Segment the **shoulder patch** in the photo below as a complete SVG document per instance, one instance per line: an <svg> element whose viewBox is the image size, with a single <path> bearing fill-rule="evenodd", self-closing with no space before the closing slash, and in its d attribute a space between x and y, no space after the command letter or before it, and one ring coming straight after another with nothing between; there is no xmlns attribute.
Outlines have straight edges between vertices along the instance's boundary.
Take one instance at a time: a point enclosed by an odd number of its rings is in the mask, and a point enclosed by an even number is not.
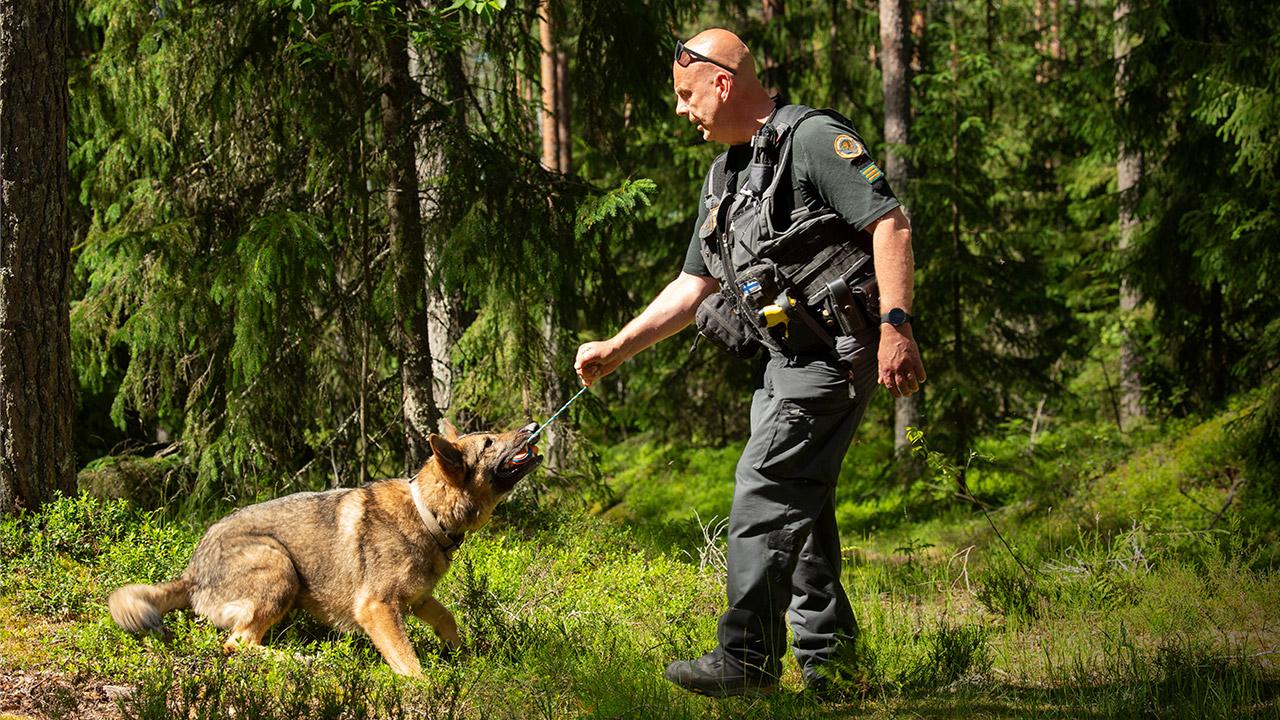
<svg viewBox="0 0 1280 720"><path fill-rule="evenodd" d="M862 144L850 135L841 133L835 138L834 147L836 154L840 157L846 159L854 159L860 156L865 152Z"/></svg>

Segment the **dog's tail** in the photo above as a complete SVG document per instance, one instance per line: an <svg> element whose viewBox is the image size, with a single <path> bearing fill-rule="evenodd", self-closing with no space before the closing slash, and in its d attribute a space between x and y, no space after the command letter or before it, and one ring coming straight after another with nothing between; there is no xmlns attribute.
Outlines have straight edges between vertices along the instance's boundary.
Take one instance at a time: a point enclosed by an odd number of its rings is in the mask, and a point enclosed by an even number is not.
<svg viewBox="0 0 1280 720"><path fill-rule="evenodd" d="M124 629L134 633L140 633L146 630L162 633L162 616L169 611L191 607L190 595L191 584L185 577L158 585L130 584L117 589L108 596L107 601L110 613L114 621Z"/></svg>

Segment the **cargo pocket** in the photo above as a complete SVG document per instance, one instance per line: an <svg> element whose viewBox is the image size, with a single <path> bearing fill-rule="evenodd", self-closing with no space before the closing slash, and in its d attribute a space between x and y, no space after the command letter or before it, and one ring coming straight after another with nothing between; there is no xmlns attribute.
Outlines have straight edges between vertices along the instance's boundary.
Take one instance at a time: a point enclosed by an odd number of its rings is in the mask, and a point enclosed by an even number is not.
<svg viewBox="0 0 1280 720"><path fill-rule="evenodd" d="M843 397L827 402L806 402L785 398L775 398L775 412L770 419L769 438L767 448L754 468L779 480L828 483L834 482L836 474L828 471L833 464L831 456L836 453L842 458L848 444L835 436L842 435L853 406L845 390ZM839 459L833 465L838 471Z"/></svg>

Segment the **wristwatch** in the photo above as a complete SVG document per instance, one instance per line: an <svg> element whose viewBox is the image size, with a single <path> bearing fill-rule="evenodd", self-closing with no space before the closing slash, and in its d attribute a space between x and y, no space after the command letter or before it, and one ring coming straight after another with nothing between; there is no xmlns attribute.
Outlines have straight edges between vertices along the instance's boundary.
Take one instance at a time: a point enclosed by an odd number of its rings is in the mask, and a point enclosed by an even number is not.
<svg viewBox="0 0 1280 720"><path fill-rule="evenodd" d="M880 324L887 323L895 327L899 327L905 324L912 322L913 317L903 309L895 307L880 316Z"/></svg>

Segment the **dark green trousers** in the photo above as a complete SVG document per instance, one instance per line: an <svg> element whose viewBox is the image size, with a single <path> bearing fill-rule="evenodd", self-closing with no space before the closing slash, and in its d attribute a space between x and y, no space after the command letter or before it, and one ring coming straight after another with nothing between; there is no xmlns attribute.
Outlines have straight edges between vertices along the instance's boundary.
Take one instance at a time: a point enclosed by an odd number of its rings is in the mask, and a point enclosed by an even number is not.
<svg viewBox="0 0 1280 720"><path fill-rule="evenodd" d="M841 558L834 503L838 472L877 383L878 327L851 337L840 338L839 363L832 353L794 358L772 353L763 376L763 386L755 390L751 412L751 436L736 469L735 490L728 528L728 608L719 620L718 639L725 653L734 660L775 673L786 649L786 622L789 618L794 636L793 651L806 677L813 677L839 644L853 639L858 627L839 579Z"/></svg>

